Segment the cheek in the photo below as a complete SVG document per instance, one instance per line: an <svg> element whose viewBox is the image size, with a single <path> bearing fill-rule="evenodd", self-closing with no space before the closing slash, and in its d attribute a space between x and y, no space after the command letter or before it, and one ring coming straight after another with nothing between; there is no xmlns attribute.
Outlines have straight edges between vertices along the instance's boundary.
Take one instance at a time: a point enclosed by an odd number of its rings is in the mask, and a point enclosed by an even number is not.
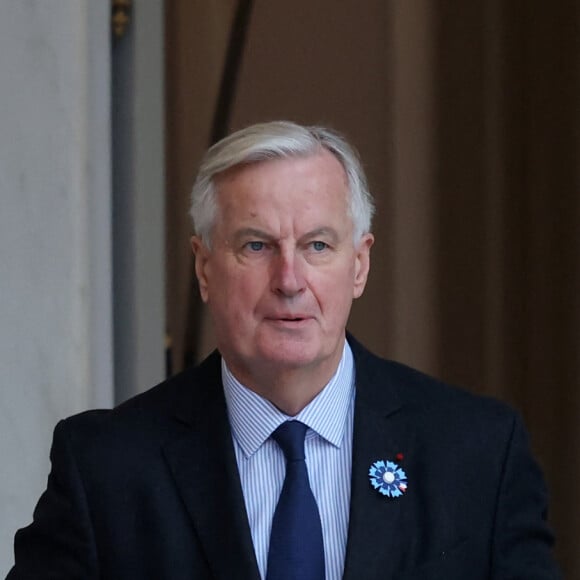
<svg viewBox="0 0 580 580"><path fill-rule="evenodd" d="M338 318L343 319L347 317L353 299L354 283L354 268L345 268L338 272L328 272L325 276L320 278L315 285L317 298L323 312Z"/></svg>
<svg viewBox="0 0 580 580"><path fill-rule="evenodd" d="M254 310L266 288L263 278L259 270L251 269L234 270L232 271L222 271L215 277L214 282L210 291L208 303L215 310L218 315L227 316L235 325L237 320L242 319Z"/></svg>

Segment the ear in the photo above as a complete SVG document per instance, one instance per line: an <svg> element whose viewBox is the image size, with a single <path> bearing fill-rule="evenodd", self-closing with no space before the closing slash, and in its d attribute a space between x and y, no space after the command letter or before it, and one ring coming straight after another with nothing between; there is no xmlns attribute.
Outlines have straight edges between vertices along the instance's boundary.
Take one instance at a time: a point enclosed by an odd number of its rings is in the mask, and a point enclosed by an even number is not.
<svg viewBox="0 0 580 580"><path fill-rule="evenodd" d="M356 249L355 260L354 278L353 297L358 298L362 295L366 285L370 268L370 250L374 242L374 236L370 233L368 233L363 235Z"/></svg>
<svg viewBox="0 0 580 580"><path fill-rule="evenodd" d="M204 303L206 303L208 299L208 288L209 284L208 269L208 264L210 256L210 251L199 236L192 236L190 241L195 260L195 271L198 282L201 297Z"/></svg>

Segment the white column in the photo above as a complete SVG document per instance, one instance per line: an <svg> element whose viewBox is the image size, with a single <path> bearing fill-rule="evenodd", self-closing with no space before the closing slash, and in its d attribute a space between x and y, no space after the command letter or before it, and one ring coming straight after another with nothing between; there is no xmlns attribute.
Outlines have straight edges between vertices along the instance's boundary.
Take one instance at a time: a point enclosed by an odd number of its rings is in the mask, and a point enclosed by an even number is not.
<svg viewBox="0 0 580 580"><path fill-rule="evenodd" d="M33 507L45 486L49 465L48 455L53 426L61 418L90 407L113 404L111 305L110 67L109 3L90 0L5 0L0 19L0 74L2 79L0 103L0 459L3 467L0 479L0 577L4 576L13 561L13 532L31 521Z"/></svg>

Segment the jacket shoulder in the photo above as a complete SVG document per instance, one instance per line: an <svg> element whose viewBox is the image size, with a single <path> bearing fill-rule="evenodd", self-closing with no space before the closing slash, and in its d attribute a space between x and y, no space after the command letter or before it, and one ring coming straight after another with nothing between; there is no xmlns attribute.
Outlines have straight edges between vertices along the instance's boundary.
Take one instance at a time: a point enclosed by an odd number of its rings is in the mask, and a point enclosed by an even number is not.
<svg viewBox="0 0 580 580"><path fill-rule="evenodd" d="M125 401L112 409L99 409L84 411L62 420L57 429L69 433L71 438L80 442L126 441L137 440L142 444L148 439L157 440L165 433L173 433L195 418L204 409L219 407L223 401L223 392L221 388L220 359L218 353L213 353L198 366L190 368Z"/></svg>

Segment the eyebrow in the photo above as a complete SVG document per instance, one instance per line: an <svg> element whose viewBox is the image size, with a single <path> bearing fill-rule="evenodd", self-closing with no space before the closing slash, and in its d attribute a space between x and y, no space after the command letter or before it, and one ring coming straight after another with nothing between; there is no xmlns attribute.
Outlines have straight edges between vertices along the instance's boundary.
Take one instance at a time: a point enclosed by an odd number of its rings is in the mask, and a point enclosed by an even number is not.
<svg viewBox="0 0 580 580"><path fill-rule="evenodd" d="M237 230L234 234L234 239L238 240L243 238L250 237L255 237L263 239L266 239L270 241L274 241L275 237L271 235L262 230L254 228L248 228L244 228Z"/></svg>
<svg viewBox="0 0 580 580"><path fill-rule="evenodd" d="M321 236L330 238L332 240L338 240L338 234L334 228L328 227L322 227L310 231L303 235L300 239L306 239L313 238Z"/></svg>
<svg viewBox="0 0 580 580"><path fill-rule="evenodd" d="M249 227L245 228L242 228L234 233L234 239L239 240L246 238L253 237L270 241L277 241L276 237L262 230L256 228ZM300 240L310 239L321 236L330 238L332 241L336 241L339 237L337 232L333 228L327 227L321 227L310 231L301 236Z"/></svg>

